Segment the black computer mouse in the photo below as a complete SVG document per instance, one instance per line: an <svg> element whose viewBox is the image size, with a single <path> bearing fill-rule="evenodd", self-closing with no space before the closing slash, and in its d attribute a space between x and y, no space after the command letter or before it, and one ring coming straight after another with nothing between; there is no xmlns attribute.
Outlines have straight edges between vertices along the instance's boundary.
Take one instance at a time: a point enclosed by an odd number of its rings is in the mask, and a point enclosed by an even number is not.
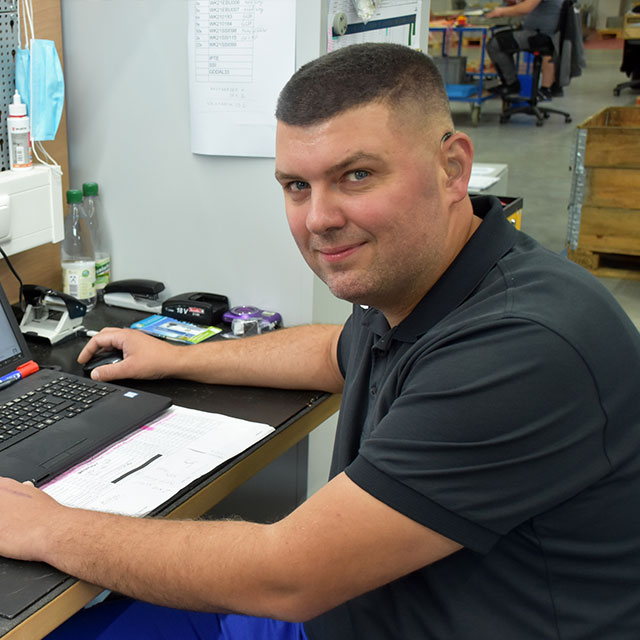
<svg viewBox="0 0 640 640"><path fill-rule="evenodd" d="M124 358L122 351L118 350L101 350L95 354L88 362L83 365L83 369L84 375L90 377L92 370L102 365L113 364L122 361Z"/></svg>

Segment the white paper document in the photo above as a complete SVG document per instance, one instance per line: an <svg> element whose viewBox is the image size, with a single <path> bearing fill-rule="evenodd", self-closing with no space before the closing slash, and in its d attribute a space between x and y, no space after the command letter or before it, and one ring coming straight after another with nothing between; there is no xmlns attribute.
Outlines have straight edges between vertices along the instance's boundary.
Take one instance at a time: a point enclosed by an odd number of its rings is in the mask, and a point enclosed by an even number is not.
<svg viewBox="0 0 640 640"><path fill-rule="evenodd" d="M155 420L86 461L69 470L43 487L44 491L63 504L69 506L135 516L144 516L168 500L182 489L273 432L274 428L268 425L180 407L174 406Z"/></svg>
<svg viewBox="0 0 640 640"><path fill-rule="evenodd" d="M189 0L188 43L191 137L191 148L193 153L213 155L275 157L275 109L278 93L295 69L295 0Z"/></svg>

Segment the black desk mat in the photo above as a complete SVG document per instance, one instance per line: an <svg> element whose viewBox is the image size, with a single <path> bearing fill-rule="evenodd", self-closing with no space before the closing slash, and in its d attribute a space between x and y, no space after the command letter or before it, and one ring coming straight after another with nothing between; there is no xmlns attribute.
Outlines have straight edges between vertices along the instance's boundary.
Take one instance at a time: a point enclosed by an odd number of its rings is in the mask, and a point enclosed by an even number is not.
<svg viewBox="0 0 640 640"><path fill-rule="evenodd" d="M68 579L70 577L43 563L17 561L0 557L0 615L5 618L14 618L28 607Z"/></svg>

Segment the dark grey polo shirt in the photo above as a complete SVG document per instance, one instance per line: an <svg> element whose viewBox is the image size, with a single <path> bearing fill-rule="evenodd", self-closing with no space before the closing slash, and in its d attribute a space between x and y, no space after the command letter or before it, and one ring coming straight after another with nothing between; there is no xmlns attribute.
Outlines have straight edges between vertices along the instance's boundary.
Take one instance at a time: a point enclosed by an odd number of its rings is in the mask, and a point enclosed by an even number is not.
<svg viewBox="0 0 640 640"><path fill-rule="evenodd" d="M368 493L416 521L464 545L463 551L349 602L304 625L311 640L382 638L458 640L637 639L640 631L640 339L636 328L603 286L582 268L548 251L507 222L496 199L474 198L474 210L484 221L448 270L403 322L391 330L380 312L355 306L339 341L339 362L345 381L331 475L343 471Z"/></svg>

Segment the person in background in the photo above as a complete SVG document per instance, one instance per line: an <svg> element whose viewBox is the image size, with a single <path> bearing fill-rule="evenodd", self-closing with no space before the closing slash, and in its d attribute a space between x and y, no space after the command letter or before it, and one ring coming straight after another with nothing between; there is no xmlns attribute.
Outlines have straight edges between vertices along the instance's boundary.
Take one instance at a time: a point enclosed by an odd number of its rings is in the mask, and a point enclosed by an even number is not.
<svg viewBox="0 0 640 640"><path fill-rule="evenodd" d="M558 28L563 0L523 0L519 2L507 0L509 6L497 7L485 15L489 18L523 17L521 29L505 29L497 31L487 44L487 51L497 71L502 83L495 90L501 95L518 95L521 89L514 60L514 54L520 51L532 51L530 39L540 33L553 36ZM562 88L554 82L555 76L554 64L551 56L543 56L540 93L544 99L549 100L553 97L562 95Z"/></svg>
<svg viewBox="0 0 640 640"><path fill-rule="evenodd" d="M121 348L125 360L93 370L93 379L176 377L216 384L264 385L267 368L269 386L343 392L329 482L284 519L268 525L237 521L172 521L131 518L62 506L34 486L0 479L0 555L46 562L70 574L125 595L78 614L52 634L50 639L207 638L278 640L493 640L497 638L524 640L637 640L640 623L640 334L607 290L584 269L549 251L510 224L498 199L467 195L474 149L468 136L454 129L444 85L429 56L397 44L363 44L340 49L301 66L281 92L277 109L275 177L282 187L290 230L305 260L336 296L354 302L345 326L317 325L294 327L247 339L178 347L131 330L107 328L91 339L77 358L83 363L100 348Z"/></svg>

